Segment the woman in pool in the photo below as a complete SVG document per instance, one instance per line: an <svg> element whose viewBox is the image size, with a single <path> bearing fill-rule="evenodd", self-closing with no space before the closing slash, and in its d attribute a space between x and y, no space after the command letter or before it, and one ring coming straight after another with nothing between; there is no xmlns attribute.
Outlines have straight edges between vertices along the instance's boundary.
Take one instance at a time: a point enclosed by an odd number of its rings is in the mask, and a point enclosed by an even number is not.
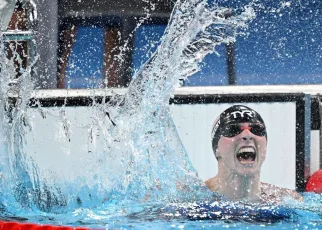
<svg viewBox="0 0 322 230"><path fill-rule="evenodd" d="M292 197L300 201L303 199L301 195L294 191L289 189L281 188L276 186L261 182L260 177L261 167L266 157L267 137L266 129L264 121L258 113L249 107L238 105L234 105L221 113L214 123L212 133L212 147L215 155L218 161L218 173L215 177L208 179L205 183L210 190L221 194L227 198L233 200L259 201L277 203L281 202L287 196Z"/></svg>

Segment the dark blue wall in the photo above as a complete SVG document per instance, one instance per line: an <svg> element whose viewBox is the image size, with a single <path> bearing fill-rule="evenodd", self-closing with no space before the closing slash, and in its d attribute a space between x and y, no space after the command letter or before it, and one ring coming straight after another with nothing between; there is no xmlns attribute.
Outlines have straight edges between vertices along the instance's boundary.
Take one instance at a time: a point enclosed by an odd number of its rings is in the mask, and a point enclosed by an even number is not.
<svg viewBox="0 0 322 230"><path fill-rule="evenodd" d="M312 0L302 1L262 1L261 6L254 6L258 16L251 22L245 35L238 37L235 45L236 51L236 76L237 84L242 85L289 84L309 84L322 83L322 2ZM102 75L103 39L103 28L79 27L69 64L67 74L69 82L66 86L74 88L98 87ZM201 71L190 77L185 82L185 86L228 85L225 45L217 47L218 55L214 54L207 56L201 65ZM152 24L140 26L135 34L132 68L134 73L151 55L156 49L164 32L166 25ZM245 1L222 1L225 5L239 5ZM265 6L265 11L259 8Z"/></svg>

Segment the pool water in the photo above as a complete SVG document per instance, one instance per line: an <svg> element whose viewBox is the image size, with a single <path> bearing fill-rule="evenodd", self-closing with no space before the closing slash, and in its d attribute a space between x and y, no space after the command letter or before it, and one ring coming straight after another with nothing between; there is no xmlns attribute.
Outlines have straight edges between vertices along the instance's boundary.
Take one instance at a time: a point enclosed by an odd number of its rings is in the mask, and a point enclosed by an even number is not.
<svg viewBox="0 0 322 230"><path fill-rule="evenodd" d="M257 1L249 1L233 10L232 16L227 18L227 7L213 1L189 0L177 3L160 45L150 60L137 72L124 97L115 97L108 104L92 105L93 121L89 130L97 130L96 136L101 136L105 144L104 148L96 151L97 155L92 153L84 168L84 174L74 180L60 180L55 173L44 170L31 159L24 147L25 143L24 134L26 129L32 129L27 116L28 104L33 87L27 70L18 84L21 96L13 109L8 109L9 103L7 96L9 77L15 73L3 64L0 80L1 84L0 97L1 106L7 110L0 110L1 119L0 142L2 180L0 216L1 220L11 220L44 224L113 229L207 229L219 228L254 229L260 228L293 229L315 229L322 228L321 215L322 199L321 195L311 194L304 194L305 200L302 204L289 199L279 206L264 204L257 205L213 200L213 194L207 190L192 165L177 132L169 111L168 103L172 93L181 80L197 72L200 68L199 64L207 54L213 53L218 45L233 42L237 35L245 34L248 24L256 15ZM69 121L63 108L59 108L59 116L63 127L59 133L59 139L70 139ZM64 158L60 160L63 164L71 152L67 148ZM178 181L185 189L178 189ZM45 119L46 114L39 109ZM92 139L95 144L95 134Z"/></svg>
<svg viewBox="0 0 322 230"><path fill-rule="evenodd" d="M222 228L245 229L260 229L264 228L275 229L322 229L322 195L310 193L303 193L305 200L304 202L297 202L293 200L287 200L281 205L257 204L252 204L240 202L220 201L212 201L190 202L165 204L146 202L121 202L118 204L103 204L99 207L93 208L80 208L67 212L53 213L17 211L17 213L7 213L2 210L2 219L13 221L37 223L43 225L47 224L54 225L60 225L78 227L84 227L96 229L205 229Z"/></svg>

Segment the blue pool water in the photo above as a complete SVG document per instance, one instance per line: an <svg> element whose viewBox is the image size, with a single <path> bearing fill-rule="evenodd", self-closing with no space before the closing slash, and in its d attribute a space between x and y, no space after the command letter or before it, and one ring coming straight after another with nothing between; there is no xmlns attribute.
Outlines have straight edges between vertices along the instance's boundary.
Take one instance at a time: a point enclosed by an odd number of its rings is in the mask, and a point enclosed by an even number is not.
<svg viewBox="0 0 322 230"><path fill-rule="evenodd" d="M207 229L219 228L245 229L260 229L264 228L275 229L322 229L322 196L316 194L304 193L305 202L301 203L294 203L294 201L286 201L284 205L251 204L225 201L191 202L165 204L146 202L123 202L123 204L103 204L99 207L89 209L87 208L79 208L69 212L46 213L42 212L35 212L31 213L17 210L18 215L11 214L2 212L2 219L24 221L45 224L79 226L92 228L115 229Z"/></svg>
<svg viewBox="0 0 322 230"><path fill-rule="evenodd" d="M94 143L96 136L101 136L105 144L104 148L95 152L84 167L84 175L72 180L60 180L55 173L42 170L41 166L36 164L25 149L25 130L32 127L27 115L28 103L33 87L27 70L18 83L21 97L17 102L15 108L11 108L7 96L9 78L15 71L3 64L0 81L1 106L6 110L1 110L1 128L0 132L1 160L0 165L2 173L0 203L1 219L58 225L83 226L94 228L119 229L149 229L242 228L255 229L259 228L312 229L321 227L321 195L304 194L305 200L302 204L290 199L279 205L235 203L223 200L215 202L213 193L207 190L192 165L177 132L169 111L168 103L172 93L181 80L199 71L199 64L205 56L214 52L218 45L228 43L235 40L236 36L246 34L248 24L256 17L255 10L261 8L257 1L239 2L230 17L226 18L227 7L213 1L189 0L177 2L171 18L160 45L152 56L135 75L124 97L115 96L108 104L93 105L90 109L93 115L90 131L98 131L92 137ZM69 122L64 111L61 107L59 118L63 126L59 138L70 138ZM71 153L67 149L65 158Z"/></svg>

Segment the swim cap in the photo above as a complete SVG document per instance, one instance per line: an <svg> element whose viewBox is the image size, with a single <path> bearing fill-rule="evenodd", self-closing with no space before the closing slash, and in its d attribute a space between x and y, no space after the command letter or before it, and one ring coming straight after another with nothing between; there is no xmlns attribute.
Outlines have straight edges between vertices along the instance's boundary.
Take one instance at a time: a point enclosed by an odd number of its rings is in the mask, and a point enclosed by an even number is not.
<svg viewBox="0 0 322 230"><path fill-rule="evenodd" d="M258 123L263 125L265 131L264 135L267 139L265 124L262 118L259 113L258 113L254 110L246 106L240 105L235 105L230 107L221 113L216 119L213 125L212 132L211 131L212 145L215 155L219 139L221 138L223 130L223 128L227 126L227 125L243 123L245 122L250 123Z"/></svg>

